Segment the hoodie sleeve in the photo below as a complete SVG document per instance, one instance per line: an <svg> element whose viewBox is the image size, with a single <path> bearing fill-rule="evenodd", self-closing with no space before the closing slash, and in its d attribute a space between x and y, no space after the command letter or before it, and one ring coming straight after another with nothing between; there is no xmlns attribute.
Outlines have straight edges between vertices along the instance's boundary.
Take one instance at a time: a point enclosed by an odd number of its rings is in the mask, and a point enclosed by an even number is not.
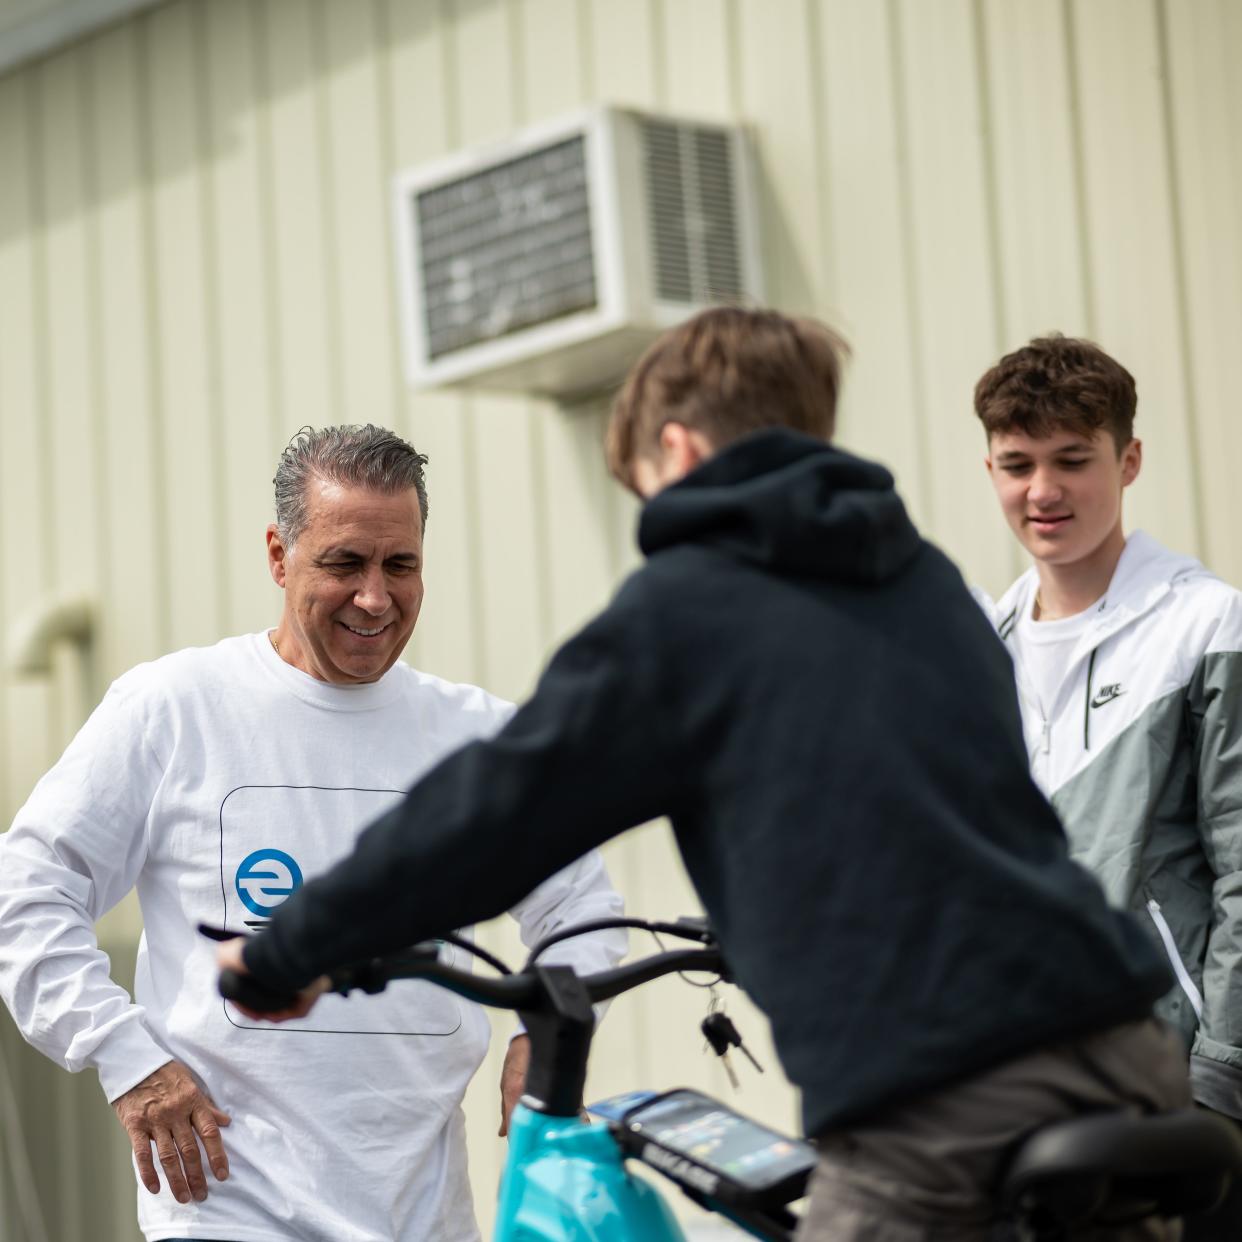
<svg viewBox="0 0 1242 1242"><path fill-rule="evenodd" d="M29 798L0 844L0 994L26 1040L71 1072L96 1067L108 1099L115 1099L171 1058L145 1028L142 1009L109 976L109 960L97 943L93 924L132 888L146 856L146 817L162 769L147 744L132 701L114 687Z"/></svg>
<svg viewBox="0 0 1242 1242"><path fill-rule="evenodd" d="M1204 850L1215 877L1212 887L1212 913L1203 974L1203 1012L1192 1055L1192 1073L1197 1097L1210 1106L1242 1118L1242 596L1233 591L1206 652L1199 661L1188 689L1187 713L1198 780L1198 823Z"/></svg>
<svg viewBox="0 0 1242 1242"><path fill-rule="evenodd" d="M246 944L246 965L272 987L293 989L340 964L390 952L457 927L482 921L520 903L542 881L622 830L669 812L677 793L680 768L662 737L657 649L643 622L653 609L636 606L637 590L626 588L609 609L556 653L531 698L494 739L473 743L449 757L411 789L402 803L363 832L352 857L305 885L281 907L266 930Z"/></svg>
<svg viewBox="0 0 1242 1242"><path fill-rule="evenodd" d="M611 883L599 851L593 850L545 880L508 911L518 925L522 943L529 949L548 936L564 928L623 915L624 902ZM628 936L624 929L610 929L568 939L551 946L541 961L572 966L580 975L606 970L618 964L628 948ZM511 719L517 708L505 702L498 712L501 725ZM595 1009L601 1020L609 1005L605 1001Z"/></svg>

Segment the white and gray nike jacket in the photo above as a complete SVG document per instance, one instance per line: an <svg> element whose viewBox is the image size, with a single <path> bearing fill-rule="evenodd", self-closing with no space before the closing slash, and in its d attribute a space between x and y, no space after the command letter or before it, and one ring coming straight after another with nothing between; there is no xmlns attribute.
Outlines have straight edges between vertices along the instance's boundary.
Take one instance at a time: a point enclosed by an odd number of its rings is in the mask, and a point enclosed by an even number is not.
<svg viewBox="0 0 1242 1242"><path fill-rule="evenodd" d="M1098 876L1113 904L1146 914L1170 956L1180 987L1162 1002L1159 1010L1188 1038L1196 1099L1242 1118L1242 595L1191 558L1170 552L1141 531L1130 535L1105 596L1093 606L1094 618L1075 647L1055 701L1039 704L1012 638L1018 617L1032 607L1038 580L1033 567L994 606L993 619L1014 660L1032 772L1063 820L1074 857Z"/></svg>

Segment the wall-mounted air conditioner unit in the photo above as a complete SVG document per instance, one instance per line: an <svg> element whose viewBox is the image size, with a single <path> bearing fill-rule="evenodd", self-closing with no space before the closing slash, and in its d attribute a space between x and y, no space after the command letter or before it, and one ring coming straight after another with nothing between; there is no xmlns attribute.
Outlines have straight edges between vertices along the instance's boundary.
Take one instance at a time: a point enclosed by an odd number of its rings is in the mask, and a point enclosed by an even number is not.
<svg viewBox="0 0 1242 1242"><path fill-rule="evenodd" d="M741 128L601 107L531 128L504 142L472 150L402 173L396 180L397 251L407 371L418 388L452 384L568 396L614 384L653 336L706 306L729 301L762 302L751 160Z"/></svg>

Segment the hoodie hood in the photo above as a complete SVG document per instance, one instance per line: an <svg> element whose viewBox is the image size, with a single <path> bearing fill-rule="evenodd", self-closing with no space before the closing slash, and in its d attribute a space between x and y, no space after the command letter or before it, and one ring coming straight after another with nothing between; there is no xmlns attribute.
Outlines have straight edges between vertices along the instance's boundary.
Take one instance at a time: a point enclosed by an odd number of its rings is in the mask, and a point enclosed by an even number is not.
<svg viewBox="0 0 1242 1242"><path fill-rule="evenodd" d="M847 454L816 439L786 430L763 430L728 446L682 479L657 494L645 505L639 521L639 545L647 557L684 543L712 547L745 561L781 572L866 584L882 582L899 572L916 553L922 542L893 487L892 475L881 466Z"/></svg>

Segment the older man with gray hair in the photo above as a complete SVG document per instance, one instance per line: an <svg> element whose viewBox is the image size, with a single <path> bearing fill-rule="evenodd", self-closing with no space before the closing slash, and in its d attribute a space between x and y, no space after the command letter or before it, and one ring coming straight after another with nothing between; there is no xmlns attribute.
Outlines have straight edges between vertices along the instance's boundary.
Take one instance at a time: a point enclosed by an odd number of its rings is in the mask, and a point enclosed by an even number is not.
<svg viewBox="0 0 1242 1242"><path fill-rule="evenodd" d="M512 707L477 688L445 682L399 662L423 604L423 539L428 509L423 456L391 432L370 426L301 430L283 453L276 475L276 520L266 532L269 570L285 597L276 628L165 656L121 676L0 840L0 992L27 1040L71 1071L93 1066L133 1144L141 1226L148 1240L211 1239L226 1242L409 1242L477 1239L466 1172L461 1098L486 1049L489 1027L481 1010L422 983L397 987L368 1007L325 1002L312 1019L275 1029L253 1023L209 991L211 951L194 930L201 920L239 932L261 927L293 890L349 853L359 827L401 800L402 793L448 752L500 729ZM598 856L591 853L535 890L513 910L527 944L563 925L620 913ZM112 980L92 924L135 887L144 913L133 1000ZM559 958L587 971L611 966L625 950L620 932L567 941ZM511 1043L502 1080L502 1131L525 1074L526 1039Z"/></svg>

